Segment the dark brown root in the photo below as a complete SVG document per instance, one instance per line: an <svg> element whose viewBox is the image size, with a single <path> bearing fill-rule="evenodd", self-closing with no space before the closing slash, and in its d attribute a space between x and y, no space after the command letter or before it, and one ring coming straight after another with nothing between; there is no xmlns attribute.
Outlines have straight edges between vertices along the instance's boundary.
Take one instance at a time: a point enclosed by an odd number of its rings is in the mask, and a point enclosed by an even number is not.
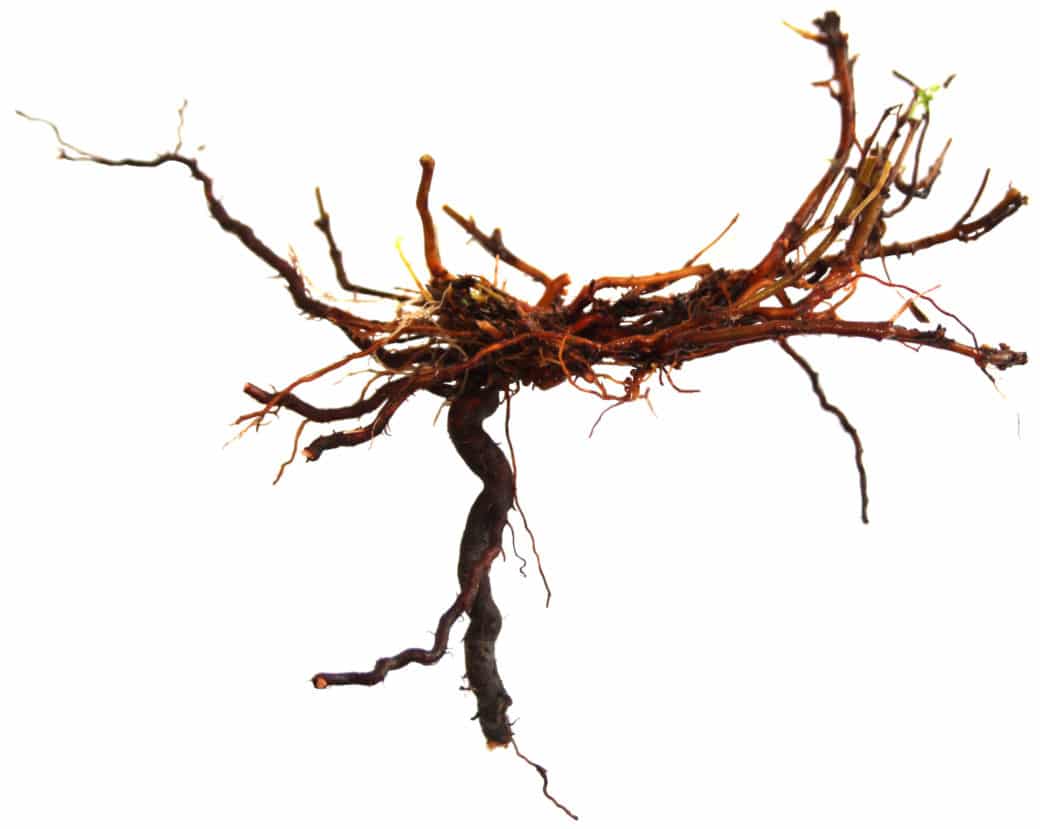
<svg viewBox="0 0 1040 829"><path fill-rule="evenodd" d="M414 663L435 664L446 652L450 629L464 612L470 616L470 624L464 638L466 673L469 686L477 698L477 717L489 746L506 746L512 741L512 733L506 712L512 701L505 689L497 668L495 645L502 626L502 617L492 596L489 571L495 556L502 551L502 535L513 498L512 470L504 454L482 428L483 421L497 410L500 396L497 391L480 390L455 398L449 409L448 428L451 439L459 454L484 485L472 506L463 532L458 563L459 596L439 620L432 648L409 648L395 655L378 660L372 670L365 672L319 673L312 680L315 687L324 688L333 685L372 685L383 681L388 673Z"/></svg>
<svg viewBox="0 0 1040 829"><path fill-rule="evenodd" d="M822 409L834 415L839 421L844 431L848 434L854 445L855 453L855 462L858 472L861 503L861 519L864 524L869 523L868 514L868 507L867 480L865 467L863 463L863 447L857 431L842 410L827 400L819 380L819 376L806 359L793 349L785 338L781 338L776 341L780 347L799 365L809 378L814 392Z"/></svg>
<svg viewBox="0 0 1040 829"><path fill-rule="evenodd" d="M498 409L499 392L483 390L459 397L451 404L448 417L449 434L457 451L484 486L471 508L463 534L459 555L458 574L460 584L466 583L489 550L501 550L503 532L513 499L513 473L506 456L482 428L483 421ZM498 671L495 650L503 619L492 595L489 573L484 569L472 604L468 609L470 624L464 638L466 673L469 685L477 699L477 716L486 739L491 746L505 746L512 741L512 733L506 712L512 701L505 689Z"/></svg>
<svg viewBox="0 0 1040 829"><path fill-rule="evenodd" d="M567 807L550 794L548 790L548 777L547 770L539 764L531 760L521 752L514 738L512 744L517 755L536 770L543 780L543 795L561 810L574 820L579 820L578 816Z"/></svg>

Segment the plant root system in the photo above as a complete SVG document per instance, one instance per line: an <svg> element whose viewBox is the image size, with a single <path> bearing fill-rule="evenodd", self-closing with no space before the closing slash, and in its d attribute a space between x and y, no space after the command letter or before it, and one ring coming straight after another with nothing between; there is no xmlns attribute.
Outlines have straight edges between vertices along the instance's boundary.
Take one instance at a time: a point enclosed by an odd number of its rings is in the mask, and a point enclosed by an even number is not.
<svg viewBox="0 0 1040 829"><path fill-rule="evenodd" d="M860 436L842 411L826 399L816 371L790 344L791 338L824 335L886 340L966 357L987 374L1026 363L1027 355L1004 344L982 345L970 328L923 293L889 280L885 261L952 242L971 242L987 234L1025 205L1028 199L1012 186L982 213L975 215L989 176L954 225L905 242L888 239L893 217L931 195L942 168L945 148L926 170L922 158L935 87L924 88L899 75L911 88L907 103L887 109L866 136L857 136L852 60L838 15L830 11L798 34L826 50L832 77L817 84L837 102L838 136L827 169L802 198L767 250L748 267L725 268L701 261L714 243L670 271L641 275L604 275L591 280L570 296L568 274L550 275L506 248L501 231L483 232L474 219L446 206L447 215L491 256L531 278L539 295L524 300L484 276L453 273L442 260L429 200L435 161L423 155L416 205L421 225L427 280L415 279L415 289L388 291L356 283L348 277L321 191L316 189L317 227L326 240L336 282L344 292L378 300L384 316L361 316L349 300L340 304L314 295L296 257L280 257L216 197L211 176L181 150L182 106L175 149L149 158L111 158L82 150L65 140L54 123L35 118L53 129L62 159L116 167L154 168L179 164L200 184L212 219L280 277L299 311L337 327L352 345L345 355L273 392L248 383L244 390L260 407L238 419L245 432L281 409L303 417L296 443L305 426L363 419L361 425L333 429L309 441L300 453L315 462L328 450L368 443L383 432L404 402L421 391L448 402L448 433L458 453L483 484L465 525L458 559L459 594L441 617L430 648L413 647L378 660L370 671L316 674L314 686L373 685L409 664L434 664L445 654L452 626L464 613L470 618L465 640L466 676L477 703L477 718L489 746L516 746L507 712L511 701L499 674L494 647L503 621L491 592L490 568L501 549L508 513L516 502L515 467L482 428L483 422L523 387L546 390L565 383L617 406L645 398L644 383L655 377L676 387L670 372L684 364L756 342L774 341L807 373L821 408L835 415L854 443L863 521L867 520L867 487ZM314 406L298 395L310 384L342 368L372 365L372 378L356 401L333 409ZM839 315L863 278L890 287L897 312L890 320L860 320ZM947 321L931 324L925 308ZM908 325L896 321L908 313L914 318ZM528 760L546 781L545 768Z"/></svg>

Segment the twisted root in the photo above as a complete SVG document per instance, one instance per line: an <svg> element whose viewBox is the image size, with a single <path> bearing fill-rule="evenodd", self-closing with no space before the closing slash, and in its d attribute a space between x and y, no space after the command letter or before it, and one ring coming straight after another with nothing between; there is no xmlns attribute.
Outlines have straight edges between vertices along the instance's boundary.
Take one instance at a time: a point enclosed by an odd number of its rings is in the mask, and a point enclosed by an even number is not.
<svg viewBox="0 0 1040 829"><path fill-rule="evenodd" d="M499 407L499 392L482 390L457 398L450 406L448 421L449 434L457 452L485 485L471 507L460 546L458 576L460 584L466 584L489 550L501 548L502 536L513 499L513 473L506 456L482 428L482 422ZM469 613L470 624L464 638L466 673L470 688L476 696L478 707L477 717L490 747L506 746L512 741L512 731L505 713L511 702L498 672L494 646L501 629L502 617L492 596L489 571L485 568Z"/></svg>
<svg viewBox="0 0 1040 829"><path fill-rule="evenodd" d="M505 713L511 702L498 672L495 654L495 643L501 629L502 617L492 597L489 574L491 563L501 550L502 535L513 499L513 473L506 456L482 428L482 422L499 407L499 392L484 389L459 395L451 404L448 420L449 435L460 456L484 484L469 513L460 547L458 570L460 592L455 601L441 616L430 648L408 648L395 655L379 659L372 670L363 672L320 673L311 679L316 688L325 688L332 685L372 685L382 682L390 672L414 663L430 665L438 662L446 651L450 630L464 611L471 619L464 639L466 672L470 688L477 697L479 722L490 747L507 746L512 742L512 731Z"/></svg>

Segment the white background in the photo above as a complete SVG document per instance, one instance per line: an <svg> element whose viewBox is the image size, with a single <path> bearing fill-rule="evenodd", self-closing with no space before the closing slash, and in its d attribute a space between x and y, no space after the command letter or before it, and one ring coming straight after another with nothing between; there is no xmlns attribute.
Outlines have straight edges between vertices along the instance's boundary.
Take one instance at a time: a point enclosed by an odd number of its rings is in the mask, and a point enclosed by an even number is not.
<svg viewBox="0 0 1040 829"><path fill-rule="evenodd" d="M50 131L12 116L15 106L59 122L70 140L98 153L147 156L172 146L178 102L188 97L186 147L197 146L227 206L281 253L292 243L312 277L331 286L311 192L320 183L352 276L374 286L404 284L393 238L421 261L413 198L421 152L437 157L434 197L503 230L508 245L546 270L575 277L664 270L684 261L740 210L742 219L708 259L731 268L754 264L822 170L837 138L836 106L809 82L830 74L824 51L780 26L781 16L805 27L824 7L795 0L763 10L746 4L383 4L219 4L24 4L4 25L2 146L5 259L2 313L4 545L0 583L0 824L15 827L459 825L567 825L540 793L537 775L508 752L487 753L460 683L459 649L433 669L407 668L378 688L311 689L313 671L367 669L377 656L425 642L454 593L456 543L477 483L452 453L432 398L412 401L394 419L391 437L292 467L277 488L268 483L291 445L293 417L227 447L233 417L252 408L241 383L282 384L345 353L342 336L295 314L281 285L207 217L199 188L180 168L131 172L55 162ZM967 359L884 344L824 339L799 344L865 441L873 523L861 526L851 446L795 365L770 343L689 365L677 378L700 396L654 390L655 417L642 403L610 412L591 441L585 437L602 404L566 388L518 396L513 419L521 492L555 590L552 607L511 557L493 570L505 624L499 654L522 749L550 769L552 790L593 826L1034 827L1040 823L1040 608L1035 530L1037 378L1033 365L1001 375L998 394ZM892 225L893 240L945 228L965 209L986 166L994 167L986 208L1010 180L1027 193L1040 190L1032 120L1037 66L1032 28L1009 3L970 8L846 2L843 21L856 53L861 132L905 92L892 67L929 84L959 73L937 102L928 155L956 136L933 200ZM981 340L1035 350L1035 206L985 239L893 263L893 277L926 288L975 326ZM441 221L444 259L455 272L488 271L487 257ZM863 292L860 314L888 316L898 301ZM330 399L349 403L358 388L344 382Z"/></svg>

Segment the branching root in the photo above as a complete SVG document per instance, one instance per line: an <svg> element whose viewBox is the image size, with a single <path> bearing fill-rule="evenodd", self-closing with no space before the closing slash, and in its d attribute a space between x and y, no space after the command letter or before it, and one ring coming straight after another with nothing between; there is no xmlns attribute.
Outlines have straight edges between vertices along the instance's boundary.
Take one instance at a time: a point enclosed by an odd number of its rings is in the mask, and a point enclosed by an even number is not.
<svg viewBox="0 0 1040 829"><path fill-rule="evenodd" d="M988 375L1026 363L1027 355L1004 344L982 345L967 326L920 291L864 273L865 264L878 259L887 272L887 262L951 242L973 242L990 233L1028 202L1013 186L974 220L989 177L988 170L968 207L950 228L904 241L889 241L897 217L934 193L946 154L945 147L925 170L922 148L934 114L929 104L934 91L900 76L913 90L907 103L887 109L867 136L857 136L852 57L837 14L828 12L814 22L814 30L790 28L825 49L832 75L818 84L837 104L837 133L827 169L796 205L769 246L750 266L724 268L701 261L737 219L687 262L655 274L598 276L569 297L570 276L537 268L505 246L501 230L482 231L474 220L447 206L446 214L494 259L494 277L453 273L442 260L430 200L435 161L423 155L416 199L428 280L415 276L416 289L390 291L351 280L322 193L315 188L316 227L326 242L334 282L346 295L341 302L313 289L293 254L282 258L216 197L212 177L181 148L185 106L179 108L175 147L151 158L112 158L89 152L67 141L54 123L18 113L51 129L63 160L118 167L182 166L199 185L211 218L277 276L302 314L334 325L350 343L344 355L272 392L248 383L244 392L262 407L239 418L244 431L261 426L269 415L285 409L312 423L333 424L369 418L315 438L300 453L315 462L328 450L368 443L384 432L405 401L422 391L441 397L449 406L448 431L456 450L483 484L466 521L458 558L459 594L440 617L430 648L413 647L378 660L370 671L316 674L314 686L374 685L408 664L436 664L446 652L451 628L464 613L470 618L464 639L467 682L477 701L477 718L488 744L516 746L506 712L512 702L499 675L494 647L503 621L491 593L490 568L501 548L508 512L518 507L515 456L509 439L512 464L482 428L482 422L523 388L549 389L565 383L616 406L648 398L644 383L655 375L678 391L670 373L685 364L757 342L774 341L806 372L821 408L835 415L854 444L863 522L867 521L867 486L860 437L844 413L825 398L816 371L791 346L788 338L828 335L901 343L914 349L930 348L965 357ZM317 407L299 396L301 390L362 359L378 369L353 404ZM900 313L910 309L918 326L846 317L858 281L866 276L898 294ZM497 277L500 261L532 280L536 294L526 298L506 290ZM942 325L931 327L916 301L926 302L969 332L968 343L950 336ZM299 425L290 462L295 456L304 424ZM535 547L548 602L551 594ZM363 308L382 308L382 316L359 312ZM546 782L545 768L531 762Z"/></svg>

